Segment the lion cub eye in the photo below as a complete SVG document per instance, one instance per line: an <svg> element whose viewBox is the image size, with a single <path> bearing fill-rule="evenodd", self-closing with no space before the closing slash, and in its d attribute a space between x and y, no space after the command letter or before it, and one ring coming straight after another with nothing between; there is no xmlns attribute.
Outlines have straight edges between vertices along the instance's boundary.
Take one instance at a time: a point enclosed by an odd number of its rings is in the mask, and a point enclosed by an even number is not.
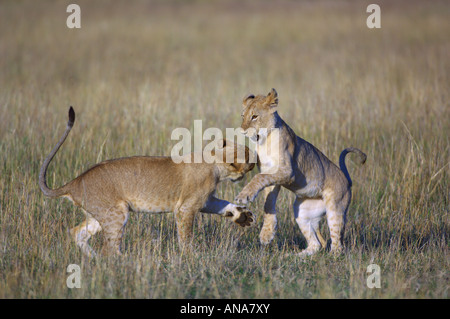
<svg viewBox="0 0 450 319"><path fill-rule="evenodd" d="M253 115L251 118L252 121L256 120L258 117L258 115Z"/></svg>

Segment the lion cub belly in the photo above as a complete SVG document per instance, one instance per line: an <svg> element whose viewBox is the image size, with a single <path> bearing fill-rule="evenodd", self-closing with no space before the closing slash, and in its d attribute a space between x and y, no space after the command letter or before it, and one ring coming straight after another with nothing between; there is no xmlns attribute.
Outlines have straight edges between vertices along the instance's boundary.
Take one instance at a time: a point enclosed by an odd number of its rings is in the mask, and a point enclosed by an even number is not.
<svg viewBox="0 0 450 319"><path fill-rule="evenodd" d="M148 199L136 198L132 198L134 199L129 200L129 205L131 210L135 212L144 213L162 213L169 212L173 211L173 205L169 202L163 199L154 198Z"/></svg>

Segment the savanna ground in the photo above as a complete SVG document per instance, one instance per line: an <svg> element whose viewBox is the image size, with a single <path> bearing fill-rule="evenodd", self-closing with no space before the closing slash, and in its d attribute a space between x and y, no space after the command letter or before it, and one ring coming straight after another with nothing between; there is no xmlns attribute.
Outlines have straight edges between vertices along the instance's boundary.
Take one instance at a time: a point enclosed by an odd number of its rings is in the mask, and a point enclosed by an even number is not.
<svg viewBox="0 0 450 319"><path fill-rule="evenodd" d="M0 1L0 298L449 298L449 143L450 5L443 1L380 1L382 29L367 29L366 1L282 2L264 1L204 2L76 1L81 7L82 29L67 29L66 24L68 1ZM199 215L194 226L196 251L183 255L178 248L173 214L157 215L131 214L123 237L124 257L103 262L85 260L66 231L83 220L81 211L65 200L45 199L38 187L39 167L64 130L69 105L73 105L78 115L73 131L49 168L49 185L60 186L100 160L133 155L169 155L175 142L170 139L172 130L179 127L193 128L194 119L203 119L203 127L239 127L242 97L250 93L267 93L274 86L280 95L279 113L298 134L318 147L335 163L344 147L355 146L368 153L367 163L361 167L346 159L354 185L345 236L345 253L335 258L325 251L303 261L292 254L304 248L306 243L293 219L293 194L282 190L278 202L279 227L275 240L267 248L260 245L258 236L262 221L263 202L260 196L250 207L258 216L257 227L245 231L217 216ZM231 201L255 172L240 182L220 185L218 196ZM81 265L81 289L68 289L66 283L68 264ZM381 288L369 289L366 285L368 264L381 266ZM101 234L91 241L95 249L101 248ZM329 241L326 221L321 230Z"/></svg>

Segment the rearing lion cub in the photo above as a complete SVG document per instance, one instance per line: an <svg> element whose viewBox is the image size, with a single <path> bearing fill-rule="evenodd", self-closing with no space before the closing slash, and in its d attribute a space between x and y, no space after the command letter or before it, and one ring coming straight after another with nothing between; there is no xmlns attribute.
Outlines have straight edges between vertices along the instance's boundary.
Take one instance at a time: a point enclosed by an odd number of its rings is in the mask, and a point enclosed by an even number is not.
<svg viewBox="0 0 450 319"><path fill-rule="evenodd" d="M268 95L249 95L243 101L242 126L242 133L257 143L257 151L259 159L260 172L247 184L236 198L236 203L245 204L254 200L258 193L264 188L266 199L264 208L265 212L264 222L260 237L262 243L269 244L275 235L276 223L276 201L281 185L295 194L294 212L296 221L307 241L307 248L301 252L299 256L312 255L322 247L326 247L326 243L319 232L319 222L326 213L332 241L331 249L333 253L342 251L342 242L347 210L351 200L351 189L352 183L345 164L345 157L350 151L358 154L362 165L366 161L366 155L357 148L347 148L341 154L339 160L340 169L314 146L297 136L294 132L280 117L277 112L278 94L273 88Z"/></svg>
<svg viewBox="0 0 450 319"><path fill-rule="evenodd" d="M174 163L170 157L154 157L142 156L122 158L105 161L96 165L62 187L55 189L48 188L46 181L46 171L52 159L67 137L74 123L75 114L71 106L69 110L69 120L63 136L45 160L41 168L39 179L39 185L44 195L54 198L65 197L84 210L87 219L70 231L77 244L86 255L95 257L95 253L88 243L91 236L103 229L104 234L103 253L120 253L120 244L124 228L130 211L154 213L175 212L179 243L183 245L191 240L194 217L197 212L216 214L231 218L234 222L243 227L250 226L255 219L252 213L244 207L221 200L213 196L218 183L227 179L238 180L254 167L254 163L249 163L249 149L241 150L241 146L225 140L220 140L218 148L213 156L222 158L218 163ZM224 159L227 152L233 152L234 163L225 163ZM245 154L245 162L237 159L237 154Z"/></svg>

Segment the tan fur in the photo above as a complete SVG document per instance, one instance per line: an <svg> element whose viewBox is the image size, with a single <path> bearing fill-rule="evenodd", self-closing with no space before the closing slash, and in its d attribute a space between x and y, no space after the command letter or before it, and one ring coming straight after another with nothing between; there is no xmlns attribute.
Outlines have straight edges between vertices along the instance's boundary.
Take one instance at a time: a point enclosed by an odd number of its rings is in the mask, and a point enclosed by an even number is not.
<svg viewBox="0 0 450 319"><path fill-rule="evenodd" d="M88 243L89 238L100 230L104 231L104 243L103 250L105 254L114 253L120 254L120 241L130 211L151 213L174 212L176 220L179 241L183 246L191 241L194 218L198 212L217 214L230 218L241 227L250 226L255 219L252 213L244 207L213 197L218 183L227 179L238 180L255 165L248 162L248 148L245 149L247 163L237 163L237 154L240 146L228 141L220 140L219 151L215 156L222 156L227 152L234 152L235 163L224 163L213 164L201 163L174 163L170 157L158 157L136 156L105 161L96 165L65 185L57 189L49 189L46 184L46 173L48 165L64 141L73 125L75 114L71 108L69 114L69 123L63 136L42 165L39 181L39 185L46 196L68 198L76 205L82 207L87 217L83 223L71 229L71 234L84 253L89 256L96 255Z"/></svg>
<svg viewBox="0 0 450 319"><path fill-rule="evenodd" d="M243 101L243 121L241 126L242 132L257 143L260 171L244 188L236 198L237 203L246 204L254 199L261 190L265 189L266 200L264 224L260 235L261 243L268 244L274 238L276 226L276 211L275 204L281 185L296 194L294 206L295 219L307 241L307 247L300 255L310 255L327 245L319 232L319 222L326 213L332 241L331 248L332 253L342 251L342 242L347 211L351 198L351 180L345 165L345 157L348 152L356 152L360 157L361 163L365 163L366 155L356 148L347 148L340 155L340 169L314 146L297 136L294 132L281 118L277 113L278 95L274 88L268 95L249 95ZM268 129L267 134L261 133L260 129ZM261 152L267 150L271 145L275 145L267 152ZM275 136L278 142L274 144Z"/></svg>

